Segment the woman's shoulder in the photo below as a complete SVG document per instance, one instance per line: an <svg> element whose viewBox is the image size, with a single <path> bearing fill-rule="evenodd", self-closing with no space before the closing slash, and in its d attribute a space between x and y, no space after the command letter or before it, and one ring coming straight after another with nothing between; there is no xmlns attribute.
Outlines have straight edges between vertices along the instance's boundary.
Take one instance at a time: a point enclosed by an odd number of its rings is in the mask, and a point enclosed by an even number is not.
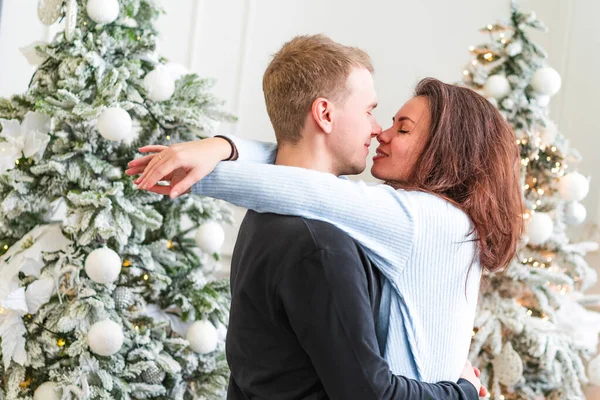
<svg viewBox="0 0 600 400"><path fill-rule="evenodd" d="M426 221L429 223L438 223L447 226L451 226L459 230L471 229L471 220L464 210L451 201L441 196L427 192L419 191L405 191L402 195L408 198L412 206L417 220Z"/></svg>

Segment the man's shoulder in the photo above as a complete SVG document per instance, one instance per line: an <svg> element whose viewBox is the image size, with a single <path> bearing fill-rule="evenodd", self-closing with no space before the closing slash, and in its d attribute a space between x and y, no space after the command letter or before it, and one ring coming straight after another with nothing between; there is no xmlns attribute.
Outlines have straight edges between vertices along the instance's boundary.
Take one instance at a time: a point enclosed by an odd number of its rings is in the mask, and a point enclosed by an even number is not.
<svg viewBox="0 0 600 400"><path fill-rule="evenodd" d="M253 211L248 211L244 219L243 225L250 225L251 229L255 233L260 232L263 239L275 239L279 242L288 242L295 247L301 246L308 250L316 251L323 250L331 250L355 248L356 244L354 240L339 228L327 222L295 216L291 216L269 213L260 213Z"/></svg>

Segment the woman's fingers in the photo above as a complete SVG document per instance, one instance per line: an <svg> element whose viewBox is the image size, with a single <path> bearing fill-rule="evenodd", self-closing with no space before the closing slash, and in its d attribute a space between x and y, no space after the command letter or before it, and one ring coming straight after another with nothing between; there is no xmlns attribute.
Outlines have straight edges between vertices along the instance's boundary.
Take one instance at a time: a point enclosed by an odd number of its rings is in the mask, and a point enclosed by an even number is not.
<svg viewBox="0 0 600 400"><path fill-rule="evenodd" d="M170 155L168 151L160 152L155 158L153 158L150 162L142 175L142 179L139 185L139 188L146 189L155 185L161 177L170 173L175 169L175 166L169 170L167 169L162 169L163 166L168 164L170 160ZM172 165L174 162L169 163Z"/></svg>
<svg viewBox="0 0 600 400"><path fill-rule="evenodd" d="M141 173L145 170L145 166L141 166L137 167L133 167L125 171L126 174L132 176L132 175L136 175Z"/></svg>
<svg viewBox="0 0 600 400"><path fill-rule="evenodd" d="M150 154L131 161L128 164L128 166L133 167L135 166L146 165L157 155L155 154Z"/></svg>
<svg viewBox="0 0 600 400"><path fill-rule="evenodd" d="M163 151L164 150L168 149L168 146L160 145L148 145L138 149L141 153L154 152L154 153Z"/></svg>
<svg viewBox="0 0 600 400"><path fill-rule="evenodd" d="M155 185L145 190L162 195L169 195L169 194L171 190L171 186L167 186Z"/></svg>
<svg viewBox="0 0 600 400"><path fill-rule="evenodd" d="M488 396L488 392L486 388L483 386L480 387L479 396L482 397L486 397Z"/></svg>

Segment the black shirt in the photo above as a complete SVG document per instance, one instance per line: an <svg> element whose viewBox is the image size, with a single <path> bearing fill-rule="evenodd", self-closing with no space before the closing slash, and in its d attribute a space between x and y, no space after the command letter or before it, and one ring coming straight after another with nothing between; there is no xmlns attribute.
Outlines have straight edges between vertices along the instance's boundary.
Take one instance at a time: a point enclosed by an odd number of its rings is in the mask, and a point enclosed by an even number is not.
<svg viewBox="0 0 600 400"><path fill-rule="evenodd" d="M376 338L374 317L377 313L377 296L379 292L379 275L354 241L339 229L327 223L296 217L257 213L249 210L241 226L233 255L231 274L232 304L225 351L231 371L228 393L229 400L264 400L287 399L294 400L361 399L478 399L478 393L471 383L462 379L458 382L424 383L393 375L380 353Z"/></svg>

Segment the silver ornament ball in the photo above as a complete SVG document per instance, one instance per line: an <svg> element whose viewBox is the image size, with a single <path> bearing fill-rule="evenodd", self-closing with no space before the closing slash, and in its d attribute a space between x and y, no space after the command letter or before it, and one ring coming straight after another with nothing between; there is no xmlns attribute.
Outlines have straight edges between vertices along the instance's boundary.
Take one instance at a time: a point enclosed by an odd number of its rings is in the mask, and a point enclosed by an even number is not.
<svg viewBox="0 0 600 400"><path fill-rule="evenodd" d="M141 375L142 379L145 383L150 384L157 385L162 383L166 376L165 371L161 369L155 364L154 364L144 370Z"/></svg>
<svg viewBox="0 0 600 400"><path fill-rule="evenodd" d="M117 309L126 309L134 304L135 304L135 299L133 291L130 288L122 286L118 286L113 293L113 300L115 301L115 305Z"/></svg>

